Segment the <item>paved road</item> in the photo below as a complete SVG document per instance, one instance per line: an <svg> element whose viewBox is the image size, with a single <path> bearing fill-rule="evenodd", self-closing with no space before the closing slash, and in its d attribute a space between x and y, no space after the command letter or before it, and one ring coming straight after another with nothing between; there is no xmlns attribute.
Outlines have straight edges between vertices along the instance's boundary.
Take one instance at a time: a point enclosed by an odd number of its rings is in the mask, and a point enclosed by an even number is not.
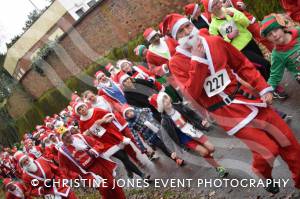
<svg viewBox="0 0 300 199"><path fill-rule="evenodd" d="M271 197L263 188L244 188L240 187L236 188L230 187L213 188L195 187L197 183L197 179L213 179L217 178L216 172L210 167L206 163L203 158L197 157L187 153L184 153L184 158L189 162L185 167L181 168L177 167L171 160L159 152L160 159L154 163L151 162L143 158L143 162L146 164L145 171L151 173L152 178L167 179L173 178L182 179L193 179L194 184L189 188L181 189L185 191L193 192L197 195L207 196L210 194L214 198L267 198L300 198L300 192L294 189L290 174L285 163L279 158L277 158L273 172L274 179L289 179L287 187L281 188L281 192L275 196ZM209 133L210 140L215 144L216 148L215 156L219 161L223 165L230 171L229 179L236 179L253 178L255 177L251 170L251 155L245 145L235 138L225 135L218 127L214 127ZM294 81L287 74L284 79L284 85L290 97L290 98L283 102L275 101L274 106L281 110L293 115L293 119L290 125L294 131L299 141L300 139L300 110L300 86ZM125 178L125 171L121 168L121 177ZM162 183L158 183L162 186Z"/></svg>

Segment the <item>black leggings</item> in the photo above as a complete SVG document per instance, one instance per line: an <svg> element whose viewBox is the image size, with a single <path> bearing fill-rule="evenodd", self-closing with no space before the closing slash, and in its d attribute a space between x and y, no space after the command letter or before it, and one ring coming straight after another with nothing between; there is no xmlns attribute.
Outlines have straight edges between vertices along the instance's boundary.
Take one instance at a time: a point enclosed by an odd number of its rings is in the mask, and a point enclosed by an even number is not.
<svg viewBox="0 0 300 199"><path fill-rule="evenodd" d="M137 167L129 158L127 154L124 150L120 150L118 151L112 156L118 159L122 162L125 167L125 169L128 171L126 172L131 172L135 173L141 177L143 177L143 174Z"/></svg>
<svg viewBox="0 0 300 199"><path fill-rule="evenodd" d="M261 51L258 46L253 39L247 44L247 46L243 49L240 51L254 64L266 81L267 81L270 75L270 68L271 66L269 61L265 59Z"/></svg>
<svg viewBox="0 0 300 199"><path fill-rule="evenodd" d="M150 144L153 145L158 148L161 149L166 156L171 157L171 153L167 148L163 142L162 142L160 138L156 136L155 138L151 140Z"/></svg>

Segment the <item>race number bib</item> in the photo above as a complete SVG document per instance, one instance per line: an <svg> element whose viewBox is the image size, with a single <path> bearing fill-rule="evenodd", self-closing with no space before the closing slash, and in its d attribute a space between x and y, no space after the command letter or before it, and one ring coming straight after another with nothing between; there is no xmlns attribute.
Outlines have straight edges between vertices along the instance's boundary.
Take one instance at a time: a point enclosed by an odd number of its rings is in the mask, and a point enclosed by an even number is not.
<svg viewBox="0 0 300 199"><path fill-rule="evenodd" d="M91 126L89 130L90 130L92 134L98 137L104 136L103 135L106 131L106 129L101 126L100 126L96 124L95 124Z"/></svg>
<svg viewBox="0 0 300 199"><path fill-rule="evenodd" d="M234 21L233 20L229 20L231 21L224 23L220 26L219 31L223 37L224 37L231 33L235 30L237 30L237 27Z"/></svg>
<svg viewBox="0 0 300 199"><path fill-rule="evenodd" d="M227 69L223 69L206 78L204 84L204 88L208 97L211 97L221 92L229 85L231 81L226 70Z"/></svg>

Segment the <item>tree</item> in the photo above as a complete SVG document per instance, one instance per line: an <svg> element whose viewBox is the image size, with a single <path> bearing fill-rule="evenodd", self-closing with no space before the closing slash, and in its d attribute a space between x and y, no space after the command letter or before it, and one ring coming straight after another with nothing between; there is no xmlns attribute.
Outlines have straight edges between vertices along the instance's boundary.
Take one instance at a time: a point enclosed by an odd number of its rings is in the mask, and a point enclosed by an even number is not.
<svg viewBox="0 0 300 199"><path fill-rule="evenodd" d="M31 27L31 26L40 16L42 12L39 12L38 10L34 10L28 14L28 18L26 22L25 21L25 26L22 28L24 32Z"/></svg>

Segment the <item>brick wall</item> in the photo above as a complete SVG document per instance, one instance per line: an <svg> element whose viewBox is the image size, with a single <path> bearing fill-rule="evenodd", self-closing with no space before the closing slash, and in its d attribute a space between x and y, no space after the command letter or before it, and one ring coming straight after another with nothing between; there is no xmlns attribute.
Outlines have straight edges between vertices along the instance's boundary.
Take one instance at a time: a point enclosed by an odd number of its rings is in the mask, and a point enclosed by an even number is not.
<svg viewBox="0 0 300 199"><path fill-rule="evenodd" d="M64 36L59 43L59 48L57 53L50 54L45 61L50 65L43 67L50 78L39 76L35 71L31 70L25 75L21 82L26 90L33 96L37 98L43 94L47 90L62 83L59 79L64 80L73 75L77 74L87 66L113 48L121 46L137 36L137 34L142 32L146 27L157 25L163 18L166 14L177 11L181 12L183 7L189 0L104 0L81 20L71 28L67 35ZM57 76L53 76L54 72Z"/></svg>

